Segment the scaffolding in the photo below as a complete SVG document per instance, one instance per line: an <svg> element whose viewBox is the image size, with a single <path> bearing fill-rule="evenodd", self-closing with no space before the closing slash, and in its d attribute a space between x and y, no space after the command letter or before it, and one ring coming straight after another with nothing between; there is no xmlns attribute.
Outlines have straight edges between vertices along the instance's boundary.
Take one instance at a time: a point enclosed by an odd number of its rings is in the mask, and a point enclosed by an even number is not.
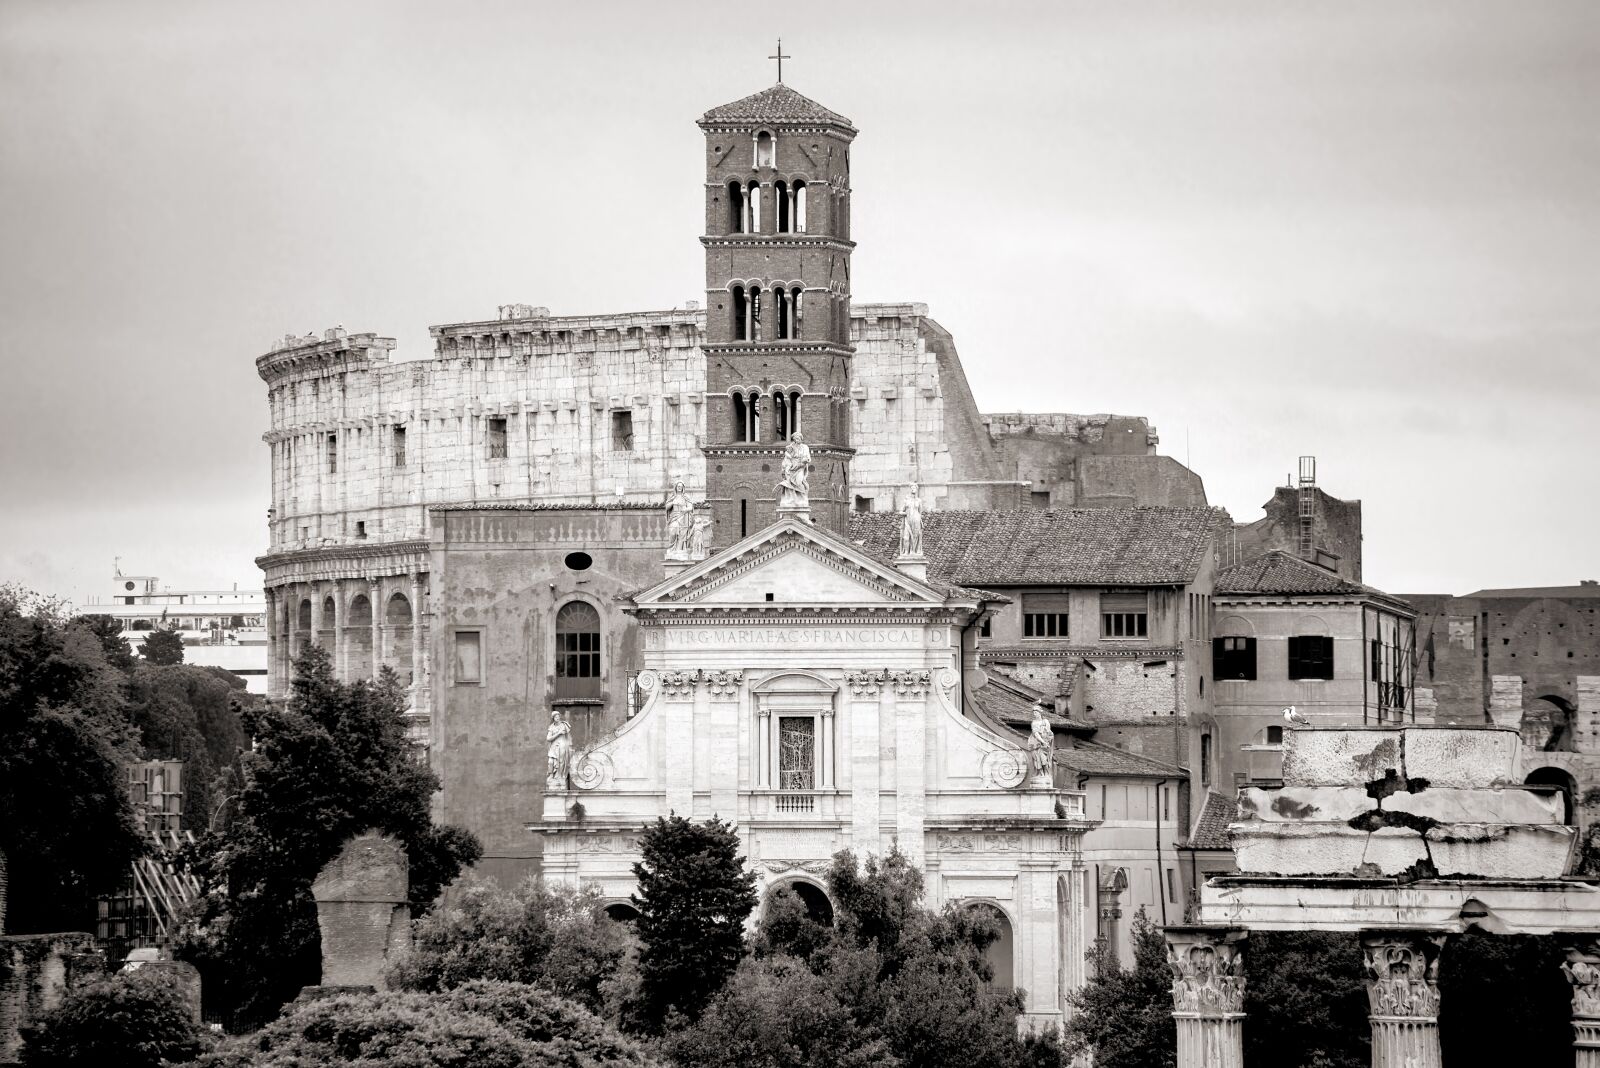
<svg viewBox="0 0 1600 1068"><path fill-rule="evenodd" d="M135 947L167 945L185 907L200 894L199 880L176 863L179 852L195 839L183 826L183 761L146 761L126 766L126 788L142 835L146 838L146 851L132 862L128 879L116 893L99 898L96 935L101 941L116 944L122 956Z"/></svg>
<svg viewBox="0 0 1600 1068"><path fill-rule="evenodd" d="M1303 455L1299 457L1298 496L1299 539L1298 552L1301 559L1315 562L1314 531L1316 512L1316 457Z"/></svg>

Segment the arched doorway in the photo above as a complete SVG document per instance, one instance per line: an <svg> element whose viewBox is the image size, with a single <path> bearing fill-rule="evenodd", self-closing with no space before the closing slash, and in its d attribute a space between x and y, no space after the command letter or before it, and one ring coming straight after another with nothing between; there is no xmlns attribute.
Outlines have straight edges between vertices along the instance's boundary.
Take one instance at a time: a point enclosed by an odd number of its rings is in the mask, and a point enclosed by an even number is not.
<svg viewBox="0 0 1600 1068"><path fill-rule="evenodd" d="M832 927L834 920L833 907L824 890L819 886L809 881L796 879L785 885L804 905L809 918L820 925Z"/></svg>
<svg viewBox="0 0 1600 1068"><path fill-rule="evenodd" d="M345 636L350 679L368 678L374 674L372 642L372 605L366 594L358 594L349 603L347 624L345 628Z"/></svg>
<svg viewBox="0 0 1600 1068"><path fill-rule="evenodd" d="M387 600L384 617L390 637L385 644L389 645L391 654L390 661L403 684L410 685L412 681L412 607L409 600L404 594L396 592Z"/></svg>
<svg viewBox="0 0 1600 1068"><path fill-rule="evenodd" d="M617 922L630 923L639 919L639 911L629 902L615 902L605 906L603 911L610 919Z"/></svg>
<svg viewBox="0 0 1600 1068"><path fill-rule="evenodd" d="M1534 770L1525 777L1525 785L1555 787L1560 787L1564 801L1564 823L1573 826L1576 822L1576 803L1577 799L1576 782L1573 776L1564 769L1548 766L1544 766Z"/></svg>
<svg viewBox="0 0 1600 1068"><path fill-rule="evenodd" d="M994 919L1001 934L985 951L985 960L993 971L993 984L997 989L1008 990L1014 987L1014 943L1012 927L1008 917L1002 909L992 903L979 901L971 903L966 907Z"/></svg>

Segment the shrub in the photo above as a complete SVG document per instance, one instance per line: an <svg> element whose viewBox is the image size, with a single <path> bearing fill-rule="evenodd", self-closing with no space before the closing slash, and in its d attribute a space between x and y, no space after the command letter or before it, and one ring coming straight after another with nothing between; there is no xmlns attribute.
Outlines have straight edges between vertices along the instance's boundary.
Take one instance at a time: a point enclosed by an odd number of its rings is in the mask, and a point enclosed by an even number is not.
<svg viewBox="0 0 1600 1068"><path fill-rule="evenodd" d="M27 1039L21 1059L25 1068L160 1068L165 1064L191 1062L209 1047L209 1035L192 1016L181 995L160 979L135 971L89 982L71 991L57 1008L45 1013Z"/></svg>

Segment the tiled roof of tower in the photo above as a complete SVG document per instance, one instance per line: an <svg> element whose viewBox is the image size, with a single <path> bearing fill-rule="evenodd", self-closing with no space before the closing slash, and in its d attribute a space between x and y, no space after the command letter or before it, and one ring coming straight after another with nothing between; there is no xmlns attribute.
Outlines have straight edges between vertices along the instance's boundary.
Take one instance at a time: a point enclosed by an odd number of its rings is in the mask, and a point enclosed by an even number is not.
<svg viewBox="0 0 1600 1068"><path fill-rule="evenodd" d="M1407 602L1369 586L1348 580L1330 571L1280 550L1272 550L1257 558L1221 569L1216 578L1215 595L1245 594L1314 595L1320 594L1368 596L1408 608L1412 607Z"/></svg>
<svg viewBox="0 0 1600 1068"><path fill-rule="evenodd" d="M1227 849L1232 848L1227 826L1237 818L1237 801L1215 791L1208 791L1187 844L1190 849Z"/></svg>
<svg viewBox="0 0 1600 1068"><path fill-rule="evenodd" d="M929 512L923 519L924 548L930 575L965 586L1050 585L1177 585L1194 579L1221 512L1212 508L1148 508ZM892 559L897 553L901 518L895 513L858 513L851 516L850 537L881 558Z"/></svg>
<svg viewBox="0 0 1600 1068"><path fill-rule="evenodd" d="M711 109L702 116L700 123L803 123L839 126L854 131L853 124L845 117L828 109L780 82L769 88L724 105Z"/></svg>

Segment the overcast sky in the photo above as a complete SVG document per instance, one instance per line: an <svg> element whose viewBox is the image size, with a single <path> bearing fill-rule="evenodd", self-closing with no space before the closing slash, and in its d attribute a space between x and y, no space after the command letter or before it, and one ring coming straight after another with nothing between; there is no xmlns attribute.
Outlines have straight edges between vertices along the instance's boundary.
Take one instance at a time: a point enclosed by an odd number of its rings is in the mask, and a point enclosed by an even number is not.
<svg viewBox="0 0 1600 1068"><path fill-rule="evenodd" d="M571 315L672 307L702 295L702 111L771 84L773 37L783 33L788 84L854 119L855 300L920 300L953 333L981 408L1146 414L1170 453L1203 475L1211 501L1249 521L1303 453L1316 454L1325 490L1364 501L1366 579L1398 593L1569 583L1600 575L1595 532L1600 520L1600 3L1312 2L757 4L5 2L0 18L0 577L76 598L106 591L113 560L176 585L259 585L269 500L266 395L252 362L277 337L340 325L397 337L402 357L426 355L429 324L491 318L498 303L526 302Z"/></svg>

